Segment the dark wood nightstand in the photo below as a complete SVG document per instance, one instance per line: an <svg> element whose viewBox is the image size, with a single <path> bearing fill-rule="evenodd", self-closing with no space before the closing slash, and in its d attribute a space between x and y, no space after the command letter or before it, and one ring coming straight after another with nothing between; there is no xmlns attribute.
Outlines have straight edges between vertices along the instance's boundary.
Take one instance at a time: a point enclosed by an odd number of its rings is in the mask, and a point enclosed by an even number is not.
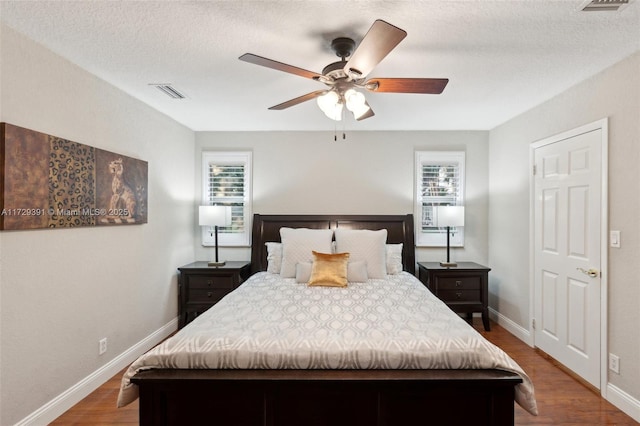
<svg viewBox="0 0 640 426"><path fill-rule="evenodd" d="M200 314L208 309L243 282L250 274L250 262L242 261L227 261L224 266L210 267L207 261L198 261L178 268L180 272L178 283L178 306L179 322L178 327L182 328Z"/></svg>
<svg viewBox="0 0 640 426"><path fill-rule="evenodd" d="M443 301L455 312L467 314L467 319L471 320L473 312L481 312L484 329L489 332L490 328L488 313L488 272L492 269L472 262L458 262L458 267L443 267L437 262L419 262L419 279L424 284L439 298Z"/></svg>

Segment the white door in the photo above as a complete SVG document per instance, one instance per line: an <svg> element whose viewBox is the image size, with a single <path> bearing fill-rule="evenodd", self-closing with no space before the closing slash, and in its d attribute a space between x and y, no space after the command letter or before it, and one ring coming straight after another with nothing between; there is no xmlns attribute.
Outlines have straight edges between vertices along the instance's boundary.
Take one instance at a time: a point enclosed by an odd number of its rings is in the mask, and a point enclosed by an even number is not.
<svg viewBox="0 0 640 426"><path fill-rule="evenodd" d="M597 128L563 135L544 141L534 150L534 245L534 333L535 345L599 389L601 373L601 285L602 134L607 129Z"/></svg>

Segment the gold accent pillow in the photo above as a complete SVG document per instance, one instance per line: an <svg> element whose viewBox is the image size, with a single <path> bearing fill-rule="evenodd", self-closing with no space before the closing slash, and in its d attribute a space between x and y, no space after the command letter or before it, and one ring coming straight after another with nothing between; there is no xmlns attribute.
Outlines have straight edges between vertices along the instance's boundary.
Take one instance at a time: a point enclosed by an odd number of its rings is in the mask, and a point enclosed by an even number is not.
<svg viewBox="0 0 640 426"><path fill-rule="evenodd" d="M349 253L344 253L328 254L312 251L313 257L313 261L311 275L308 286L320 286L343 287L347 287L347 265L349 257Z"/></svg>

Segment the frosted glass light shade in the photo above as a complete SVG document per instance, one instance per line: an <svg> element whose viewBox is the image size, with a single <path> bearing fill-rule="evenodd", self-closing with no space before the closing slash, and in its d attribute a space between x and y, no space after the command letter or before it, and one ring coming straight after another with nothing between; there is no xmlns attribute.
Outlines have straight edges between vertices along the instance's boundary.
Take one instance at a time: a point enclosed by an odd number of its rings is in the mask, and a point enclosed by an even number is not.
<svg viewBox="0 0 640 426"><path fill-rule="evenodd" d="M317 103L320 109L324 112L327 117L336 121L340 121L342 117L343 102L341 102L341 98L339 94L332 90L317 98Z"/></svg>
<svg viewBox="0 0 640 426"><path fill-rule="evenodd" d="M364 94L353 89L348 89L344 95L345 100L347 109L348 109L353 113L355 118L357 119L359 118L370 110L370 108L367 104Z"/></svg>

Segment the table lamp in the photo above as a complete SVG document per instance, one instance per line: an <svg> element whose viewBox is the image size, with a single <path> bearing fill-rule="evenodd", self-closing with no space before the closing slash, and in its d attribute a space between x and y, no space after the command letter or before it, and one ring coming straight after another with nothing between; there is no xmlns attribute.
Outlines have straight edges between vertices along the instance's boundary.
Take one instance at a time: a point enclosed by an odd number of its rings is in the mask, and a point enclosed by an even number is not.
<svg viewBox="0 0 640 426"><path fill-rule="evenodd" d="M219 261L218 252L218 226L227 226L231 224L231 206L223 206L217 205L215 206L199 206L199 226L205 226L214 227L215 237L215 260L208 262L208 266L224 266L226 261Z"/></svg>
<svg viewBox="0 0 640 426"><path fill-rule="evenodd" d="M440 262L440 265L446 267L456 267L457 263L450 261L450 233L451 227L464 226L464 206L436 206L436 227L447 227L447 257L446 262Z"/></svg>

